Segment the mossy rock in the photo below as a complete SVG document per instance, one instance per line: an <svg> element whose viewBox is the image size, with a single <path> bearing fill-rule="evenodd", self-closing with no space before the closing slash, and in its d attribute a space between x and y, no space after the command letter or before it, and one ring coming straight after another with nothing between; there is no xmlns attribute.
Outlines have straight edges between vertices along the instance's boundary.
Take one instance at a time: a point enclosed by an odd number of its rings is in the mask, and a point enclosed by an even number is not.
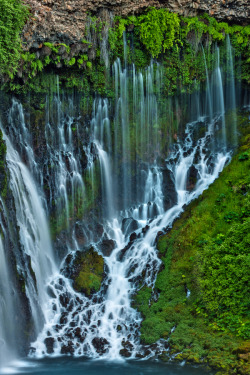
<svg viewBox="0 0 250 375"><path fill-rule="evenodd" d="M104 276L104 261L103 257L96 252L93 247L83 252L77 251L73 257L70 253L65 262L69 264L66 268L66 275L73 280L73 288L78 292L83 293L89 297L100 290L101 286Z"/></svg>

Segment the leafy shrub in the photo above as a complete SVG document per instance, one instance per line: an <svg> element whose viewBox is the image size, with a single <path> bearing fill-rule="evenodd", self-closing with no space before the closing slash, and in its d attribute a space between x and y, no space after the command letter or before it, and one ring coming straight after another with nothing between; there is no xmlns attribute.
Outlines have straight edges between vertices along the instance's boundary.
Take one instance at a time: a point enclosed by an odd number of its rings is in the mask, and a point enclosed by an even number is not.
<svg viewBox="0 0 250 375"><path fill-rule="evenodd" d="M180 20L177 14L171 13L165 9L155 10L157 9L153 8L146 14L139 17L140 27L140 37L142 42L153 57L158 57L160 53L164 52L172 47L174 43L176 34L178 33L179 29Z"/></svg>
<svg viewBox="0 0 250 375"><path fill-rule="evenodd" d="M23 4L21 0L1 0L0 3L0 73L8 73L12 78L16 71L21 52L21 43L19 35L28 17L28 8Z"/></svg>

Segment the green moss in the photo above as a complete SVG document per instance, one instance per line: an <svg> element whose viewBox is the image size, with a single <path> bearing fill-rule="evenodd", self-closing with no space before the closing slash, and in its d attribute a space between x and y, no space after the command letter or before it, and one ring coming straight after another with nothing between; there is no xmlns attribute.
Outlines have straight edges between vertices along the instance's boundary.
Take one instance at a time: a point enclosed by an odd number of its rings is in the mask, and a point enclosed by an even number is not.
<svg viewBox="0 0 250 375"><path fill-rule="evenodd" d="M76 291L84 293L89 297L92 293L96 293L100 289L103 278L104 268L104 262L103 257L96 252L92 247L88 252L82 253L78 255L74 262L77 268L77 272L74 278L73 286Z"/></svg>
<svg viewBox="0 0 250 375"><path fill-rule="evenodd" d="M249 301L247 286L247 281L249 273L249 258L248 254L249 242L249 188L250 184L249 175L250 162L248 158L241 158L242 150L248 153L250 144L249 139L249 121L246 116L238 117L242 135L241 146L229 165L224 170L216 181L196 200L189 205L179 219L175 221L171 230L159 239L158 244L159 253L164 265L164 270L159 273L156 281L155 288L160 294L157 302L151 301L151 291L148 287L141 289L135 298L135 305L144 317L141 332L142 342L151 344L161 337L169 338L170 354L182 352L176 359L192 362L208 363L212 367L223 369L224 373L248 373L245 361L239 355L239 349L249 335L250 324L247 315L247 305ZM190 298L186 298L187 287L191 292ZM176 327L173 333L169 334L169 329Z"/></svg>
<svg viewBox="0 0 250 375"><path fill-rule="evenodd" d="M18 67L18 63L20 59L21 51L21 45L20 34L27 18L28 18L28 8L23 4L21 0L1 0L0 5L0 73L2 74L7 73L11 77L13 77Z"/></svg>

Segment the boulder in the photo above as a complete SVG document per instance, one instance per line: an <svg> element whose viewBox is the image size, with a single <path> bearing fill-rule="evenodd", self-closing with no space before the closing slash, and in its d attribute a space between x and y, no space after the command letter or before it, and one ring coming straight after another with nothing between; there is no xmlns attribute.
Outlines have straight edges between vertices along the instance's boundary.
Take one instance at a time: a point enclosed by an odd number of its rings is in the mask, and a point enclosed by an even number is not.
<svg viewBox="0 0 250 375"><path fill-rule="evenodd" d="M110 239L103 239L99 245L98 247L102 252L104 257L110 256L112 252L115 248L116 246L116 242L114 240Z"/></svg>
<svg viewBox="0 0 250 375"><path fill-rule="evenodd" d="M67 277L73 280L73 287L76 291L84 294L89 297L100 290L102 282L104 278L104 260L102 256L97 253L93 247L88 249L84 249L84 251L77 251L76 253L68 255L65 261L65 266L62 270L63 274ZM66 301L63 299L63 304Z"/></svg>
<svg viewBox="0 0 250 375"><path fill-rule="evenodd" d="M99 337L95 337L92 341L92 344L96 350L97 353L103 355L101 354L105 354L110 346L108 340L102 337L100 339Z"/></svg>
<svg viewBox="0 0 250 375"><path fill-rule="evenodd" d="M198 179L199 173L197 169L193 164L189 169L187 175L187 184L186 188L188 191L192 191L194 189Z"/></svg>
<svg viewBox="0 0 250 375"><path fill-rule="evenodd" d="M163 180L162 184L162 188L164 196L164 209L167 210L174 206L176 203L177 205L177 193L175 187L174 177L172 171L171 171L167 168L166 168L162 170Z"/></svg>
<svg viewBox="0 0 250 375"><path fill-rule="evenodd" d="M47 337L44 341L45 344L47 349L47 353L50 354L54 353L54 345L55 339L52 337Z"/></svg>
<svg viewBox="0 0 250 375"><path fill-rule="evenodd" d="M122 221L122 230L125 235L126 236L127 236L138 229L139 227L139 226L138 222L134 219L130 217L131 218L124 218Z"/></svg>

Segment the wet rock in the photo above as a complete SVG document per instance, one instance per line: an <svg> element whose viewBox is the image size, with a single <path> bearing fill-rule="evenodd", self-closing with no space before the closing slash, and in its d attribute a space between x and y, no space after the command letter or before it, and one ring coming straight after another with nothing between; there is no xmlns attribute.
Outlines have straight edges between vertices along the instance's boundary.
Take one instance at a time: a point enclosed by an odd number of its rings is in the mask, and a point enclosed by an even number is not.
<svg viewBox="0 0 250 375"><path fill-rule="evenodd" d="M120 355L126 358L127 358L131 357L132 353L131 352L130 353L128 349L124 348L122 349L121 349L119 353L120 353Z"/></svg>
<svg viewBox="0 0 250 375"><path fill-rule="evenodd" d="M64 307L66 308L68 305L70 301L70 297L68 293L64 293L62 294L61 294L59 298L60 300L60 304Z"/></svg>
<svg viewBox="0 0 250 375"><path fill-rule="evenodd" d="M167 210L174 206L176 203L177 205L177 193L175 187L174 177L172 171L171 171L167 168L162 170L163 181L162 182L162 188L164 196L164 210Z"/></svg>
<svg viewBox="0 0 250 375"><path fill-rule="evenodd" d="M93 345L97 352L97 353L101 354L105 354L110 346L108 341L104 338L103 337L99 338L100 337L95 337L92 341L92 345Z"/></svg>
<svg viewBox="0 0 250 375"><path fill-rule="evenodd" d="M127 358L131 357L133 349L133 346L130 341L126 340L128 341L123 340L122 343L123 349L120 350L120 355Z"/></svg>
<svg viewBox="0 0 250 375"><path fill-rule="evenodd" d="M83 226L80 222L77 222L75 225L75 236L77 241L80 247L86 245L87 241L86 233L85 232Z"/></svg>
<svg viewBox="0 0 250 375"><path fill-rule="evenodd" d="M193 164L189 169L187 173L187 184L186 188L188 191L192 191L194 189L198 179L199 173L195 166Z"/></svg>
<svg viewBox="0 0 250 375"><path fill-rule="evenodd" d="M88 164L88 156L84 149L83 148L79 151L81 151L80 156L80 163L81 165L83 170L86 169L86 168Z"/></svg>
<svg viewBox="0 0 250 375"><path fill-rule="evenodd" d="M72 341L70 341L69 340L68 345L63 345L61 348L61 354L69 354L73 355L74 353L74 346Z"/></svg>
<svg viewBox="0 0 250 375"><path fill-rule="evenodd" d="M54 345L55 339L52 337L47 337L44 341L45 344L47 349L47 353L50 354L54 353Z"/></svg>
<svg viewBox="0 0 250 375"><path fill-rule="evenodd" d="M95 236L95 240L99 240L102 236L104 232L103 226L99 223L95 223L93 233L94 231Z"/></svg>
<svg viewBox="0 0 250 375"><path fill-rule="evenodd" d="M121 250L120 251L117 255L117 260L119 261L123 261L123 260L125 256L125 255L130 248L132 244L132 242L130 242Z"/></svg>
<svg viewBox="0 0 250 375"><path fill-rule="evenodd" d="M139 224L138 223L135 219L131 218L124 218L122 221L122 230L125 235L126 236L127 236L131 233L135 231L139 228Z"/></svg>
<svg viewBox="0 0 250 375"><path fill-rule="evenodd" d="M99 247L105 257L107 256L107 257L111 255L112 252L116 246L116 244L114 240L110 239L103 239L101 243L100 242Z"/></svg>
<svg viewBox="0 0 250 375"><path fill-rule="evenodd" d="M150 355L151 354L151 350L147 347L143 347L142 346L141 351L142 352L136 353L135 357L138 358L144 358Z"/></svg>
<svg viewBox="0 0 250 375"><path fill-rule="evenodd" d="M62 324L63 325L67 323L68 321L67 317L67 313L66 312L62 313L62 314L60 318L60 322L59 320L60 324Z"/></svg>
<svg viewBox="0 0 250 375"><path fill-rule="evenodd" d="M137 235L134 231L130 236L129 238L130 242L132 242L136 240L137 239Z"/></svg>
<svg viewBox="0 0 250 375"><path fill-rule="evenodd" d="M142 233L144 234L148 233L146 232L151 228L149 227L151 226L147 225L142 229Z"/></svg>
<svg viewBox="0 0 250 375"><path fill-rule="evenodd" d="M83 343L86 337L86 335L82 333L82 331L80 327L77 327L74 331L74 336L79 339L80 342Z"/></svg>
<svg viewBox="0 0 250 375"><path fill-rule="evenodd" d="M53 287L48 286L47 288L47 292L50 297L55 299L56 297L56 296L52 288Z"/></svg>

